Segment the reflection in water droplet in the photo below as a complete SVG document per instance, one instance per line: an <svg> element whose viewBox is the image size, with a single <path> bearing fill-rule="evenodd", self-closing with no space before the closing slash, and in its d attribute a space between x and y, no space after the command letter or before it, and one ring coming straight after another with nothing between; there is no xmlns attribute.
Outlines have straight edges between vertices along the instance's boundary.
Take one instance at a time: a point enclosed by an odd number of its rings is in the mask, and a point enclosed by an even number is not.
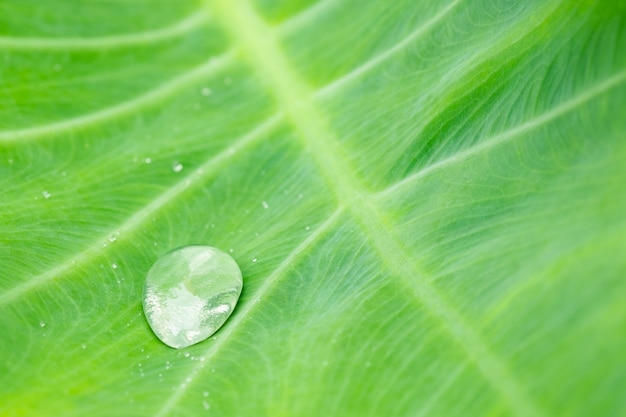
<svg viewBox="0 0 626 417"><path fill-rule="evenodd" d="M119 266L115 263L112 263L111 266L113 269L117 269L118 267Z"/></svg>
<svg viewBox="0 0 626 417"><path fill-rule="evenodd" d="M264 209L268 209L269 207L268 203L264 201L263 200L262 205Z"/></svg>
<svg viewBox="0 0 626 417"><path fill-rule="evenodd" d="M177 173L182 171L183 167L184 166L180 163L176 163L172 166L172 170Z"/></svg>
<svg viewBox="0 0 626 417"><path fill-rule="evenodd" d="M40 327L45 327L46 325L47 324L43 321L40 321L39 323Z"/></svg>
<svg viewBox="0 0 626 417"><path fill-rule="evenodd" d="M258 258L254 257L253 259L252 257L252 262L255 263L258 261Z"/></svg>
<svg viewBox="0 0 626 417"><path fill-rule="evenodd" d="M42 195L45 199L49 199L51 196L51 195L48 191L44 190L43 192L42 190Z"/></svg>
<svg viewBox="0 0 626 417"><path fill-rule="evenodd" d="M167 345L176 348L183 348L201 342L217 331L231 314L238 300L243 285L241 272L235 261L227 254L215 248L207 246L188 246L171 251L159 258L148 272L143 294L143 308L149 324L157 337Z"/></svg>

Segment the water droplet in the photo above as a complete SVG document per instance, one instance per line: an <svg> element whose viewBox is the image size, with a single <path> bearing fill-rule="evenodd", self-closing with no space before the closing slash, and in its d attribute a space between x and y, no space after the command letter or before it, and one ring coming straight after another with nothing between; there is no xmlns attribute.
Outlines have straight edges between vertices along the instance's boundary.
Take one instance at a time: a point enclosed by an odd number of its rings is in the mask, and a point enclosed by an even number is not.
<svg viewBox="0 0 626 417"><path fill-rule="evenodd" d="M262 205L264 209L268 209L269 207L268 203L264 201L263 200Z"/></svg>
<svg viewBox="0 0 626 417"><path fill-rule="evenodd" d="M252 262L255 263L259 260L257 259L259 258L255 257L253 259L252 257Z"/></svg>
<svg viewBox="0 0 626 417"><path fill-rule="evenodd" d="M235 261L227 254L215 248L207 246L187 246L167 253L158 259L148 272L143 293L143 307L147 321L158 338L167 345L174 348L183 348L201 342L217 331L231 314L237 302L243 285L241 272Z"/></svg>
<svg viewBox="0 0 626 417"><path fill-rule="evenodd" d="M307 231L311 230L310 229L310 226L306 226L305 229Z"/></svg>
<svg viewBox="0 0 626 417"><path fill-rule="evenodd" d="M202 405L205 410L209 410L210 409L210 405L205 401L202 401Z"/></svg>
<svg viewBox="0 0 626 417"><path fill-rule="evenodd" d="M112 263L111 266L113 269L117 269L118 267L119 266L115 263Z"/></svg>
<svg viewBox="0 0 626 417"><path fill-rule="evenodd" d="M42 195L45 199L49 199L51 196L51 195L48 191L44 190L43 192L42 190Z"/></svg>
<svg viewBox="0 0 626 417"><path fill-rule="evenodd" d="M206 397L204 398L208 397L209 393L208 391L204 391L203 393L203 397Z"/></svg>
<svg viewBox="0 0 626 417"><path fill-rule="evenodd" d="M42 326L42 328L46 326L46 323L44 321L40 321L39 324L41 328Z"/></svg>
<svg viewBox="0 0 626 417"><path fill-rule="evenodd" d="M151 164L152 160L151 158L146 158L145 161L146 164Z"/></svg>
<svg viewBox="0 0 626 417"><path fill-rule="evenodd" d="M182 171L183 167L183 165L182 164L177 162L172 166L172 170L177 173Z"/></svg>
<svg viewBox="0 0 626 417"><path fill-rule="evenodd" d="M205 88L202 88L201 93L203 96L209 96L211 93L211 89L207 87L203 87Z"/></svg>
<svg viewBox="0 0 626 417"><path fill-rule="evenodd" d="M87 345L86 344L82 344L81 347L82 349L86 349Z"/></svg>

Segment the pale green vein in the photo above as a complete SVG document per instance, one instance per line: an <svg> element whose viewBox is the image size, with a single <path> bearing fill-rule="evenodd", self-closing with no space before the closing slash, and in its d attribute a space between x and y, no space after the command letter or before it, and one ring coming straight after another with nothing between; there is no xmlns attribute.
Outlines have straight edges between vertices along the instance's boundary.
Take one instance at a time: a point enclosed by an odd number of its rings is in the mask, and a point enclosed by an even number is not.
<svg viewBox="0 0 626 417"><path fill-rule="evenodd" d="M224 26L240 46L250 62L257 63L256 68L263 79L268 80L286 115L291 118L296 128L303 137L319 139L305 142L307 150L318 157L318 163L322 166L324 174L330 182L334 183L336 198L340 206L350 206L350 201L361 189L342 161L337 155L341 152L333 139L325 129L320 129L322 118L312 100L312 93L296 76L289 68L290 66L275 40L273 32L257 17L249 4L241 1L225 1L216 1L215 13L225 22Z"/></svg>
<svg viewBox="0 0 626 417"><path fill-rule="evenodd" d="M348 74L334 81L320 89L315 93L319 96L329 95L335 92L345 85L356 80L364 74L368 72L401 51L430 30L446 16L463 0L454 0L435 15L417 28L399 42L384 52L376 56L355 69Z"/></svg>
<svg viewBox="0 0 626 417"><path fill-rule="evenodd" d="M310 153L321 169L341 206L347 206L363 225L367 233L389 267L443 326L455 341L482 372L489 383L508 403L512 413L521 416L538 416L542 414L496 355L491 352L474 329L466 322L459 315L424 277L417 264L397 238L391 234L377 210L365 199L364 187L339 150L336 139L326 126L322 115L313 103L313 94L292 70L271 30L256 13L252 6L246 1L218 0L215 7L216 15L247 56L251 64L268 83Z"/></svg>
<svg viewBox="0 0 626 417"><path fill-rule="evenodd" d="M187 382L180 385L174 393L169 397L161 408L156 412L155 417L161 417L168 414L186 392L188 386L225 344L229 341L231 336L250 315L259 304L260 300L267 295L285 273L291 268L298 259L301 254L319 240L336 222L345 209L339 207L331 216L312 233L293 250L289 254L265 280L248 302L241 309L236 310L236 314L230 319L218 334L218 340L213 343L210 343L207 349L201 356L201 360L182 380Z"/></svg>
<svg viewBox="0 0 626 417"><path fill-rule="evenodd" d="M415 173L375 194L374 198L379 199L385 198L396 193L406 192L405 188L411 186L432 173L486 152L498 146L506 143L518 137L552 121L585 104L626 81L626 70L610 77L579 94L561 103L555 107L520 125L489 138L485 139L478 144L454 155L431 165Z"/></svg>
<svg viewBox="0 0 626 417"><path fill-rule="evenodd" d="M234 55L231 51L220 56L212 58L204 64L197 67L143 94L132 99L98 111L81 116L45 125L10 131L0 131L0 142L8 143L39 138L70 131L86 128L119 117L135 113L139 110L144 108L158 105L161 101L177 93L183 88L191 85L200 79L223 69L232 62Z"/></svg>
<svg viewBox="0 0 626 417"><path fill-rule="evenodd" d="M264 134L274 128L282 118L280 114L267 120L245 135L233 142L231 146L209 159L190 174L169 188L125 221L116 229L120 234L119 240L123 239L133 231L136 230L162 208L170 203L193 186L202 183L235 155L262 138ZM62 277L78 266L88 263L103 254L103 244L107 243L110 233L96 240L93 245L73 257L42 274L34 277L19 285L0 294L0 306L10 303L29 291L49 283L58 277Z"/></svg>
<svg viewBox="0 0 626 417"><path fill-rule="evenodd" d="M318 17L323 13L327 12L331 7L340 3L336 0L318 0L315 4L292 17L276 28L279 33L286 34L294 31Z"/></svg>
<svg viewBox="0 0 626 417"><path fill-rule="evenodd" d="M89 38L85 37L57 38L9 37L0 37L0 48L15 50L59 50L63 51L74 50L105 50L154 43L183 35L198 27L203 23L208 20L208 15L202 11L193 14L181 21L173 25L166 27L142 32L98 37Z"/></svg>

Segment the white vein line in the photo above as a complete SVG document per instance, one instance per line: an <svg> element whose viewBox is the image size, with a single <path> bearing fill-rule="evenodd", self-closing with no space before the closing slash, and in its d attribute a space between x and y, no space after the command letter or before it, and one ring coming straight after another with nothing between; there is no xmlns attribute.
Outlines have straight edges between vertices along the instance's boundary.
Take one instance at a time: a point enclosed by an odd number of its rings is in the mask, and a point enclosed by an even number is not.
<svg viewBox="0 0 626 417"><path fill-rule="evenodd" d="M541 115L511 129L487 139L476 145L466 150L431 165L415 173L379 192L373 195L377 199L383 198L402 190L405 187L428 175L433 172L454 164L464 161L473 156L510 141L520 135L547 123L575 109L579 106L589 101L606 92L612 88L626 81L626 70L609 78L578 95L562 103Z"/></svg>
<svg viewBox="0 0 626 417"><path fill-rule="evenodd" d="M91 38L85 37L55 38L20 37L0 37L0 48L23 50L94 50L120 48L137 45L153 43L182 35L199 26L204 22L208 20L208 14L203 12L196 12L183 20L173 25L158 29L135 33L106 36L96 37Z"/></svg>
<svg viewBox="0 0 626 417"><path fill-rule="evenodd" d="M278 33L282 34L286 34L294 31L326 11L341 2L337 0L318 0L315 4L292 16L276 28Z"/></svg>
<svg viewBox="0 0 626 417"><path fill-rule="evenodd" d="M86 127L93 124L136 112L139 109L154 105L164 98L172 95L182 88L195 82L202 77L218 71L230 64L234 56L234 52L228 52L220 56L212 58L204 64L197 67L141 95L129 100L101 110L81 116L50 124L29 128L10 131L0 131L0 142L8 143L51 135Z"/></svg>
<svg viewBox="0 0 626 417"><path fill-rule="evenodd" d="M274 128L283 117L281 113L271 117L251 131L234 142L231 146L209 159L185 178L176 183L139 210L116 229L120 235L120 239L139 227L145 221L184 192L193 185L201 183L207 177L213 173L236 154L263 137L263 134ZM0 306L11 302L29 291L46 284L95 258L103 253L103 244L107 242L108 234L98 239L95 243L80 253L54 268L0 294Z"/></svg>
<svg viewBox="0 0 626 417"><path fill-rule="evenodd" d="M426 22L418 27L411 33L389 49L371 59L347 74L321 88L315 92L317 96L323 96L331 94L337 91L347 84L353 81L365 73L371 70L396 54L401 51L414 41L426 33L454 9L462 0L454 0Z"/></svg>
<svg viewBox="0 0 626 417"><path fill-rule="evenodd" d="M154 417L162 417L168 414L186 392L187 387L219 351L221 347L229 341L232 334L238 329L243 322L259 304L260 299L264 297L284 275L287 270L292 267L294 263L302 253L318 240L337 220L344 211L344 207L339 207L327 220L293 250L265 280L255 293L253 297L230 319L218 334L218 340L209 344L208 348L201 356L201 361L195 366L194 366L186 377L182 379L185 383L181 384L156 413Z"/></svg>

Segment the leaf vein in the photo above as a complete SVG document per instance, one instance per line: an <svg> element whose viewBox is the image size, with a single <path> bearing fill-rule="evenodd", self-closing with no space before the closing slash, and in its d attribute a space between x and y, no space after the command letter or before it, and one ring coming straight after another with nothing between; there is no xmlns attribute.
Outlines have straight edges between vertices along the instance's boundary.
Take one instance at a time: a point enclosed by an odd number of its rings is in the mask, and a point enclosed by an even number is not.
<svg viewBox="0 0 626 417"><path fill-rule="evenodd" d="M203 12L197 12L178 22L169 26L157 29L133 33L88 38L82 37L54 38L22 37L12 37L6 36L0 37L0 48L15 50L97 50L118 48L153 43L183 35L199 26L208 19L208 15Z"/></svg>
<svg viewBox="0 0 626 417"><path fill-rule="evenodd" d="M165 206L189 189L192 185L201 183L206 177L215 172L235 155L262 138L263 134L275 127L282 118L280 114L267 120L253 130L236 140L231 146L204 162L201 166L166 190L130 217L116 229L120 232L120 240L125 235L136 229L144 222ZM80 253L52 269L0 294L0 306L10 303L24 294L34 289L51 282L56 278L62 276L78 265L84 264L102 254L103 243L107 243L108 234L97 239L95 243Z"/></svg>
<svg viewBox="0 0 626 417"><path fill-rule="evenodd" d="M521 135L550 122L599 96L626 81L626 71L622 71L606 79L602 82L588 89L582 93L535 117L513 128L486 139L466 150L428 166L379 192L374 195L374 199L382 199L400 192L425 177L437 171L458 163L507 143Z"/></svg>

